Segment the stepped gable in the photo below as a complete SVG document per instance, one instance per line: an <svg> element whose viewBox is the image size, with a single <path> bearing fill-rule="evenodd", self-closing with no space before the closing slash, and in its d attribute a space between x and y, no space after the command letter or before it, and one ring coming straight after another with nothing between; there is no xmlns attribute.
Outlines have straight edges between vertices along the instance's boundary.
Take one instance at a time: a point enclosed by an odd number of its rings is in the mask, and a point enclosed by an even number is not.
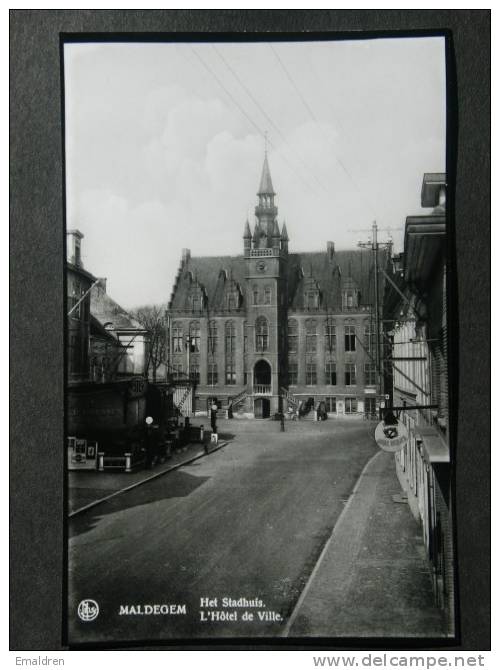
<svg viewBox="0 0 500 670"><path fill-rule="evenodd" d="M223 292L220 287L222 282L221 271L227 272L227 282L232 278L239 285L244 297L245 275L245 264L243 256L202 256L200 257L190 257L183 266L171 303L170 309L174 310L183 311L186 303L186 299L191 290L192 284L195 278L206 293L208 301L208 309L214 311L221 308L221 303Z"/></svg>

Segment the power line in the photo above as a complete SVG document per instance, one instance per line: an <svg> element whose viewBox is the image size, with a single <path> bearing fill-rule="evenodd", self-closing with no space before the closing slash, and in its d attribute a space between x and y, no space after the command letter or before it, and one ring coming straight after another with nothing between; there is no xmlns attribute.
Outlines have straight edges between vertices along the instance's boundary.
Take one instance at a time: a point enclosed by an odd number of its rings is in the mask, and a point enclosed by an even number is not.
<svg viewBox="0 0 500 670"><path fill-rule="evenodd" d="M279 128L272 119L242 80L237 73L224 57L223 55L215 45L211 45L213 49L235 78L266 119L274 128L283 141L296 156L299 160L304 168L312 175L320 187L331 197L331 191L321 182L313 171L306 163L301 156L290 144Z"/></svg>
<svg viewBox="0 0 500 670"><path fill-rule="evenodd" d="M268 44L281 67L287 78L296 92L313 121L317 124L320 131L326 141L331 143L331 139L325 134L321 125L314 112L302 94L300 90L285 66L283 62L271 43ZM335 159L360 195L363 198L371 213L374 213L374 209L364 194L358 186L356 182L343 162L334 152L333 154Z"/></svg>
<svg viewBox="0 0 500 670"><path fill-rule="evenodd" d="M230 92L220 79L195 49L191 46L191 50L203 66L217 82L226 94L239 110L257 131L262 137L265 133L247 113ZM268 143L280 154L294 174L305 183L308 188L317 193L310 183L305 180L301 174L297 173L287 159L272 142L268 138Z"/></svg>

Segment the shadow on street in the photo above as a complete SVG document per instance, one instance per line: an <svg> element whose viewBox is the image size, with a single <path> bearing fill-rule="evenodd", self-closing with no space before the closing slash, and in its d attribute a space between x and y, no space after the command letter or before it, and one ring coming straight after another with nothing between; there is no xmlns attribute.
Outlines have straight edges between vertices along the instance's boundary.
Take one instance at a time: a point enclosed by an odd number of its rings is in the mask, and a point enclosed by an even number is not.
<svg viewBox="0 0 500 670"><path fill-rule="evenodd" d="M196 476L180 471L171 472L149 483L118 495L71 519L69 525L69 536L74 537L90 531L96 526L103 517L136 507L146 505L168 499L186 497L207 481L209 477Z"/></svg>

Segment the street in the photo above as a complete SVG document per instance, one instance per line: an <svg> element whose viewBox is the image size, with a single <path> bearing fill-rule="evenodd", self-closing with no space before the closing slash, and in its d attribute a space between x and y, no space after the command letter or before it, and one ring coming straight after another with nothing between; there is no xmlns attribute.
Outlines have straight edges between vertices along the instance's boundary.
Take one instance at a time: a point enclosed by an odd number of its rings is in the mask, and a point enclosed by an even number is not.
<svg viewBox="0 0 500 670"><path fill-rule="evenodd" d="M71 644L120 641L198 638L280 636L365 465L378 450L373 440L372 422L339 421L287 423L286 432L281 434L278 421L223 421L219 430L231 438L226 448L115 497L72 518L69 524L69 639ZM86 598L98 602L99 614L93 621L81 621L77 615L78 604Z"/></svg>

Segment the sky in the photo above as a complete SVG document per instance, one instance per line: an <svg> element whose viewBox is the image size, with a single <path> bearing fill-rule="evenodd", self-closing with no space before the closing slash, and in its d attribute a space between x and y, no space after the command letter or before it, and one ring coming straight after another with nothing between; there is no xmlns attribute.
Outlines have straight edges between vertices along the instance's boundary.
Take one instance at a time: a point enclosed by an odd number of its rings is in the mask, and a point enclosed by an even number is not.
<svg viewBox="0 0 500 670"><path fill-rule="evenodd" d="M420 192L424 172L445 172L446 96L444 39L438 37L316 42L149 44L66 44L64 49L67 228L83 232L82 255L85 268L96 276L107 278L107 292L125 308L168 302L183 248L189 248L192 255L242 254L244 225L248 216L252 228L266 141L280 224L286 220L291 252L326 249L326 240L333 240L337 249L355 248L358 241L368 241L372 222L377 220L380 241L393 237L396 252L402 250L405 216L421 213Z"/></svg>

